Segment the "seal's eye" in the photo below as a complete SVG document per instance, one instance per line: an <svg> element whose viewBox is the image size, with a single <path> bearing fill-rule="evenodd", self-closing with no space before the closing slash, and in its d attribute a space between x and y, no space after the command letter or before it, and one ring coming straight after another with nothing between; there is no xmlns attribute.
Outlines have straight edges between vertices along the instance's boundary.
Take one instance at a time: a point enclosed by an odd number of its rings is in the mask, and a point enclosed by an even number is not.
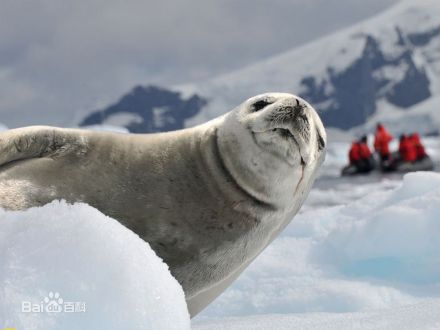
<svg viewBox="0 0 440 330"><path fill-rule="evenodd" d="M266 100L261 100L256 102L255 102L252 107L253 107L252 109L254 112L262 110L264 108L269 105L273 103L274 102L269 102Z"/></svg>

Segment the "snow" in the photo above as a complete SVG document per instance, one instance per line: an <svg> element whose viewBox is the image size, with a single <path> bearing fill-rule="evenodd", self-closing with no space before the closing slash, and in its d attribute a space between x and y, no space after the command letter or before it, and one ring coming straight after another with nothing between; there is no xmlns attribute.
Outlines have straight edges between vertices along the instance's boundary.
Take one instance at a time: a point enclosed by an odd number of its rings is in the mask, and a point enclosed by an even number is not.
<svg viewBox="0 0 440 330"><path fill-rule="evenodd" d="M155 107L157 108L153 108L153 122L155 127L159 127L160 128L166 126L166 124L170 123L174 123L175 119L171 117L167 117L166 115L169 110L168 107Z"/></svg>
<svg viewBox="0 0 440 330"><path fill-rule="evenodd" d="M84 129L85 129L97 131L111 132L120 133L129 133L129 130L126 128L121 126L117 126L108 124L104 124L100 125L96 124L98 125L92 125L81 127L79 128Z"/></svg>
<svg viewBox="0 0 440 330"><path fill-rule="evenodd" d="M369 178L367 184L362 177L348 181L337 179L326 183L324 178L312 191L304 207L278 239L270 245L230 288L192 322L195 329L293 329L378 329L434 329L440 325L440 266L440 240L440 173L417 172L404 175L403 182L399 176Z"/></svg>
<svg viewBox="0 0 440 330"><path fill-rule="evenodd" d="M122 112L124 113L118 113L110 115L104 122L103 125L108 125L120 127L125 127L135 123L142 123L143 119L139 114L127 112Z"/></svg>
<svg viewBox="0 0 440 330"><path fill-rule="evenodd" d="M85 204L71 205L55 200L51 204L21 212L4 211L0 209L0 309L0 328L8 327L27 330L76 329L189 329L189 318L182 288L169 272L167 267L143 240L114 220ZM62 308L60 312L46 312L47 305L57 306ZM29 312L30 305L36 311L39 306L43 306L42 312ZM52 299L48 304L44 301L44 297ZM73 302L75 310L71 310Z"/></svg>
<svg viewBox="0 0 440 330"><path fill-rule="evenodd" d="M354 137L351 133L352 132L342 130L335 128L326 128L327 137L328 143L332 144L334 142L350 142L352 141Z"/></svg>
<svg viewBox="0 0 440 330"><path fill-rule="evenodd" d="M346 313L317 313L281 315L274 314L261 316L254 316L246 318L230 318L193 326L193 330L230 330L234 329L247 330L265 330L269 329L286 330L296 329L319 330L374 330L381 329L412 330L416 329L435 330L440 329L440 300L428 299L425 302L412 305L399 307L391 310L375 310L366 312Z"/></svg>
<svg viewBox="0 0 440 330"><path fill-rule="evenodd" d="M440 113L439 109L440 105L440 96L434 96L408 109L403 112L392 106L384 102L379 105L380 111L371 118L369 120L365 125L352 129L352 134L361 134L361 132L374 132L377 122L382 122L391 132L397 136L403 133L408 133L417 131L423 135L434 133L440 134Z"/></svg>

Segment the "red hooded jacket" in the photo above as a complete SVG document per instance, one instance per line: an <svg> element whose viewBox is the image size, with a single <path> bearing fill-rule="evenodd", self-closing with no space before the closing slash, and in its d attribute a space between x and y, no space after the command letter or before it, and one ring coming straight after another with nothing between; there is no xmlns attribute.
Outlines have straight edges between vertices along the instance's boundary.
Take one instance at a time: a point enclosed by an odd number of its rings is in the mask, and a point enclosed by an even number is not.
<svg viewBox="0 0 440 330"><path fill-rule="evenodd" d="M369 159L371 156L371 152L367 144L362 142L360 143L359 144L360 154L360 158L363 159Z"/></svg>
<svg viewBox="0 0 440 330"><path fill-rule="evenodd" d="M404 136L401 140L399 146L399 152L402 159L407 162L413 162L417 160L417 153L416 148L411 138Z"/></svg>
<svg viewBox="0 0 440 330"><path fill-rule="evenodd" d="M353 142L350 149L349 154L349 158L350 164L353 164L359 161L361 157L360 154L360 148L359 143L355 142Z"/></svg>
<svg viewBox="0 0 440 330"><path fill-rule="evenodd" d="M416 154L417 160L425 158L427 155L427 154L423 145L421 142L420 137L418 133L414 133L414 134L410 136L410 138L416 150Z"/></svg>
<svg viewBox="0 0 440 330"><path fill-rule="evenodd" d="M389 133L387 131L384 127L384 126L379 124L375 135L374 147L377 152L381 155L384 156L388 156L390 153L389 147L389 143L393 138L393 136Z"/></svg>

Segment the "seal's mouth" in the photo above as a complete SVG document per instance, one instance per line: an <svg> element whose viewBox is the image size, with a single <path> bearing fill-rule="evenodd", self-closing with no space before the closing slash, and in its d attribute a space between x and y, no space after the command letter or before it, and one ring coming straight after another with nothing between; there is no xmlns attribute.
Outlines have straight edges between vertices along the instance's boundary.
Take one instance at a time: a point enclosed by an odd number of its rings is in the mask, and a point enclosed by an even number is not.
<svg viewBox="0 0 440 330"><path fill-rule="evenodd" d="M283 128L273 128L272 131L275 132L276 132L283 138L291 140L296 144L300 152L301 158L301 166L304 168L306 165L305 158L301 149L299 141L298 141L289 129Z"/></svg>
<svg viewBox="0 0 440 330"><path fill-rule="evenodd" d="M291 138L294 139L294 137L292 133L287 129L281 128L276 128L272 129L272 131L277 132L283 137L287 138Z"/></svg>

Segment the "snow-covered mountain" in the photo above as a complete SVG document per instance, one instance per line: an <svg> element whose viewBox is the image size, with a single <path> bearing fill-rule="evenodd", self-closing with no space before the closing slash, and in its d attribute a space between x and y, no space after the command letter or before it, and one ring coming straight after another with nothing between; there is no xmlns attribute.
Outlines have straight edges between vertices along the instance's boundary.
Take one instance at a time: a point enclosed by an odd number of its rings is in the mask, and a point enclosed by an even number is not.
<svg viewBox="0 0 440 330"><path fill-rule="evenodd" d="M80 126L103 125L108 125L126 127L129 131L138 133L147 132L155 132L175 130L183 128L185 119L195 116L206 103L207 101L197 95L193 95L188 98L182 98L180 93L163 88L152 86L145 87L141 86L137 86L115 103L104 109L92 112L79 123Z"/></svg>
<svg viewBox="0 0 440 330"><path fill-rule="evenodd" d="M420 1L404 1L377 16L351 27L282 54L251 65L245 68L208 81L179 87L187 93L197 93L212 100L196 117L189 121L188 125L203 122L229 110L247 98L256 94L269 91L285 91L297 94L305 98L318 109L326 125L346 129L364 124L370 119L379 118L385 113L393 112L395 117L409 109L440 94L440 0L422 0ZM429 122L430 111L423 114Z"/></svg>

